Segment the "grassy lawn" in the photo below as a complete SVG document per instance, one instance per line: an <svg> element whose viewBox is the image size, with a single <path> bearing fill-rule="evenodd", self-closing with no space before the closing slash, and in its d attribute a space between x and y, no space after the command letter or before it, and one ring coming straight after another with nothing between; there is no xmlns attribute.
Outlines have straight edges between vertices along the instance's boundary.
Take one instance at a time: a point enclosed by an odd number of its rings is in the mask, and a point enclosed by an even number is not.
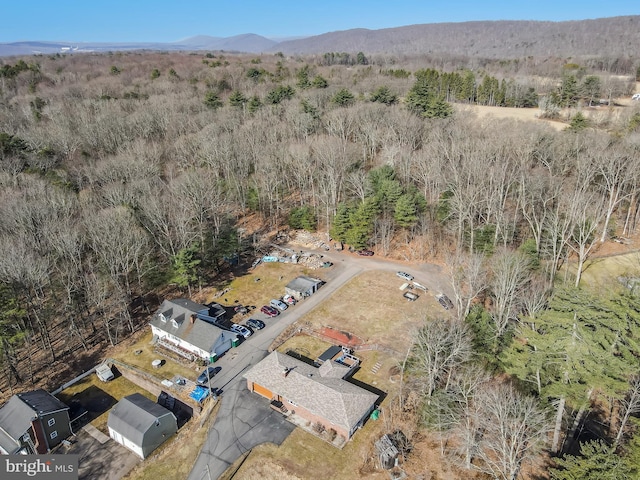
<svg viewBox="0 0 640 480"><path fill-rule="evenodd" d="M157 398L144 389L136 385L125 378L120 376L109 382L102 382L96 375L92 374L81 381L66 389L56 396L67 405L77 402L89 411L90 423L104 433L108 435L107 423L109 411L119 400L125 396L135 393L139 393L154 401Z"/></svg>
<svg viewBox="0 0 640 480"><path fill-rule="evenodd" d="M160 381L167 379L171 380L175 376L179 376L193 380L196 379L203 367L189 362L177 362L158 355L154 351L154 347L151 343L152 335L149 328L148 331L133 344L124 349L118 354L114 356L114 358L139 369L155 377ZM160 368L153 368L151 362L155 359L161 359L165 361Z"/></svg>
<svg viewBox="0 0 640 480"><path fill-rule="evenodd" d="M219 290L215 288L204 289L198 295L194 295L194 300L203 303L216 302L228 307L238 304L249 306L255 306L259 309L263 305L268 304L271 299L280 297L284 294L285 286L299 275L306 275L321 278L321 270L309 269L297 264L288 264L275 262L261 264L245 276L235 278L225 286L229 291L219 297L215 297Z"/></svg>
<svg viewBox="0 0 640 480"><path fill-rule="evenodd" d="M617 277L621 276L640 277L640 252L634 252L626 254L594 259L587 261L583 273L582 282L595 288L618 288L621 284L617 281ZM575 270L574 265L570 263L569 270L572 274Z"/></svg>
<svg viewBox="0 0 640 480"><path fill-rule="evenodd" d="M233 480L259 480L267 478L317 480L352 478L388 479L388 473L381 471L376 472L364 466L364 460L373 454L373 444L381 434L384 426L382 420L373 421L369 420L365 425L341 451L320 439L300 429L296 429L279 447L272 444L261 445L253 449L251 453L234 476Z"/></svg>
<svg viewBox="0 0 640 480"><path fill-rule="evenodd" d="M411 342L411 332L423 324L425 320L437 315L446 315L431 293L417 292L421 297L413 303L403 298L399 286L403 283L391 272L366 272L351 281L300 321L311 323L314 327L329 326L354 334L364 339L368 343L385 345L403 354L394 356L378 350L354 352L363 362L353 378L384 391L387 395L381 406L384 413L396 397L400 387L397 370ZM388 478L388 473L376 470L371 460L374 456L374 442L391 428L386 422L383 414L378 421L369 420L352 438L341 451L301 429L297 429L278 447L272 444L257 446L246 459L238 462L239 468L233 476L234 480L255 480L267 478L316 480L324 480L328 478L364 478L379 479ZM291 349L314 360L331 344L310 336L300 335L287 340L278 350L284 352ZM377 363L381 364L375 374L372 369ZM237 469L237 465L229 469L229 475Z"/></svg>
<svg viewBox="0 0 640 480"><path fill-rule="evenodd" d="M355 352L363 363L353 378L388 393L382 405L383 411L394 398L399 386L393 370L402 360L411 340L411 332L431 316L445 314L431 293L417 292L421 297L413 303L404 299L398 287L403 283L391 272L367 272L351 281L301 320L316 327L329 326L353 333L369 343L383 345L403 353L395 356L376 350ZM373 458L373 443L386 431L383 416L379 421L369 420L341 451L299 428L279 447L270 444L256 447L247 458L238 460L239 469L233 479L278 478L282 479L373 478L387 478L386 473L375 470L367 459ZM206 289L193 299L202 303L216 301L226 306L237 304L261 306L284 292L285 285L298 275L308 275L322 278L319 270L307 270L299 265L274 263L261 265L244 277L234 279L225 286L231 290L216 298L216 289ZM151 461L144 461L125 478L132 480L149 480L162 477L171 480L186 479L206 436L207 425L199 429L199 421L192 420L171 440L154 454ZM114 358L154 376L160 381L179 375L193 380L201 368L191 364L172 361L154 353L150 332L146 332L133 341L124 343ZM105 433L109 409L122 397L137 392L155 400L152 395L122 377L105 384L92 374L85 380L62 392L61 399L67 402L75 398L99 403L101 410L91 422ZM291 338L278 349L284 352L291 349L312 359L316 358L331 345L313 337L302 335ZM160 357L166 362L158 369L153 369L151 361ZM376 363L381 363L375 374L372 369ZM216 418L214 411L208 422Z"/></svg>
<svg viewBox="0 0 640 480"><path fill-rule="evenodd" d="M367 343L384 345L399 352L405 352L411 341L413 331L421 326L425 319L431 318L435 315L446 315L445 311L438 304L431 292L415 291L420 297L414 302L409 302L403 297L399 287L403 282L392 272L371 271L354 278L322 304L301 320L311 323L315 327L328 326L357 335Z"/></svg>

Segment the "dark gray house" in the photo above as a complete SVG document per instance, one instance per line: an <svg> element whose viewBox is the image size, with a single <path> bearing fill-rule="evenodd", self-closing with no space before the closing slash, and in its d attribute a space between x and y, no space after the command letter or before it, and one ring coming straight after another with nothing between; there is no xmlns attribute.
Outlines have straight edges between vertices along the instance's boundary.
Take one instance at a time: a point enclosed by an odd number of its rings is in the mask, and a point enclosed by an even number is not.
<svg viewBox="0 0 640 480"><path fill-rule="evenodd" d="M143 459L150 455L155 449L177 432L177 420L174 414L166 408L158 404L138 393L136 393L123 398L114 406L109 414L107 426L111 437L117 442L121 444L139 456Z"/></svg>
<svg viewBox="0 0 640 480"><path fill-rule="evenodd" d="M69 407L49 393L42 389L16 394L0 409L0 453L5 454L25 453L30 454L46 454L72 434L69 413Z"/></svg>

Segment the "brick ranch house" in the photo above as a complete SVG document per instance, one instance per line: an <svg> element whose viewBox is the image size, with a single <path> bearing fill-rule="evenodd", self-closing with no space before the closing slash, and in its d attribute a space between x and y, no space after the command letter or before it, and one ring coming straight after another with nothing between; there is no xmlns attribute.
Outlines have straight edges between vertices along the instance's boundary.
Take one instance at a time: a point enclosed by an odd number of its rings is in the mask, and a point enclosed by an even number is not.
<svg viewBox="0 0 640 480"><path fill-rule="evenodd" d="M374 409L379 396L343 379L353 371L351 367L332 360L326 361L318 368L285 354L275 351L244 374L249 390L266 398L276 405L281 405L292 413L314 424L320 423L327 431L332 429L347 441L365 421Z"/></svg>

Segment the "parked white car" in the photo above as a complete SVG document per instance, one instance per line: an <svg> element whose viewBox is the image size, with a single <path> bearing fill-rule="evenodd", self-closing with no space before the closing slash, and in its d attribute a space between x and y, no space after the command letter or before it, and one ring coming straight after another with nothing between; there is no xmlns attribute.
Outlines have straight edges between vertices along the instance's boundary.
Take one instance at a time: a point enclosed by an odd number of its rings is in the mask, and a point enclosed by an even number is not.
<svg viewBox="0 0 640 480"><path fill-rule="evenodd" d="M270 306L271 306L277 309L282 312L283 311L284 311L288 308L286 304L280 300L274 299L270 301Z"/></svg>
<svg viewBox="0 0 640 480"><path fill-rule="evenodd" d="M640 93L638 93L634 94L631 98L631 99L636 101L640 101Z"/></svg>
<svg viewBox="0 0 640 480"><path fill-rule="evenodd" d="M296 299L292 296L288 294L287 294L282 297L283 302L284 302L289 305L295 305L296 303Z"/></svg>
<svg viewBox="0 0 640 480"><path fill-rule="evenodd" d="M233 324L231 327L231 331L240 335L244 338L246 339L252 335L252 331L246 327L242 325L237 324Z"/></svg>
<svg viewBox="0 0 640 480"><path fill-rule="evenodd" d="M411 275L405 272L400 271L396 273L397 276L403 279L408 281L412 281L414 277Z"/></svg>

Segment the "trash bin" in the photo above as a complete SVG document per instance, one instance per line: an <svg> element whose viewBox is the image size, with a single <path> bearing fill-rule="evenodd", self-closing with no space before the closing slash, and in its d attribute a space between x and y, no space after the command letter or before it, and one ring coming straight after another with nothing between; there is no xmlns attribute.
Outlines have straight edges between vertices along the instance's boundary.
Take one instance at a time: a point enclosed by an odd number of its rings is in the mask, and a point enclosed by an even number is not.
<svg viewBox="0 0 640 480"><path fill-rule="evenodd" d="M217 360L217 356L215 353L211 356L210 357L210 363L214 364Z"/></svg>
<svg viewBox="0 0 640 480"><path fill-rule="evenodd" d="M236 338L232 339L232 347L237 347L239 345L240 341L238 337L234 337Z"/></svg>

